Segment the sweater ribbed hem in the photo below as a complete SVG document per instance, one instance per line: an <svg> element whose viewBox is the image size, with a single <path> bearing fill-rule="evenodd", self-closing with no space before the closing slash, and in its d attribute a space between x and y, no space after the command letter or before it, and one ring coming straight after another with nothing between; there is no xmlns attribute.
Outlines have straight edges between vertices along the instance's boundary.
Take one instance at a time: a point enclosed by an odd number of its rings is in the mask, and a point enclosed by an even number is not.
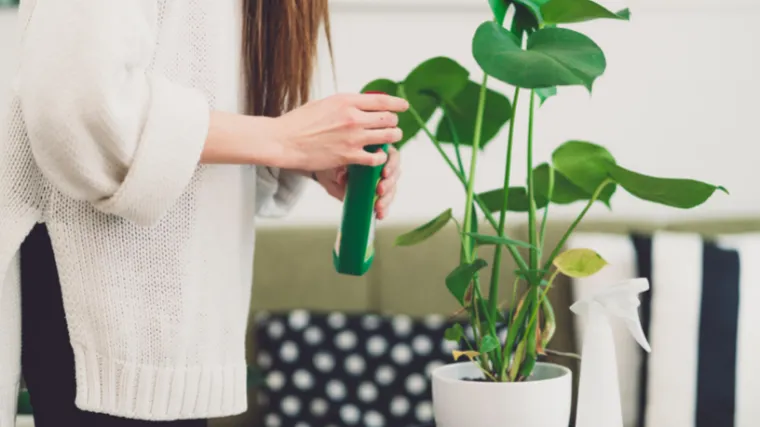
<svg viewBox="0 0 760 427"><path fill-rule="evenodd" d="M11 427L15 426L15 421L18 404L18 398L19 384L17 381L15 384L7 385L0 385L0 427Z"/></svg>
<svg viewBox="0 0 760 427"><path fill-rule="evenodd" d="M77 343L73 343L75 356L77 392L75 405L84 411L101 413L124 418L157 421L166 421L186 419L205 419L237 415L247 411L246 364L181 367L177 366L156 366L140 365L113 360L90 351Z"/></svg>

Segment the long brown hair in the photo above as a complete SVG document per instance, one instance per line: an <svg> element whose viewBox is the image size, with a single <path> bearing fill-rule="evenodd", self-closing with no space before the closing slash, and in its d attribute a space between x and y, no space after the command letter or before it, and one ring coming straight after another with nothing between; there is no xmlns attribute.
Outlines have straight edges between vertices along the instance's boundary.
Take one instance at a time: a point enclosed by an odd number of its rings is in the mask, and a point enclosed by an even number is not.
<svg viewBox="0 0 760 427"><path fill-rule="evenodd" d="M324 25L331 54L330 30L328 0L244 0L243 51L243 62L247 97L246 108L248 114L275 117L296 108L309 100L313 73L316 65L318 44L320 30Z"/></svg>

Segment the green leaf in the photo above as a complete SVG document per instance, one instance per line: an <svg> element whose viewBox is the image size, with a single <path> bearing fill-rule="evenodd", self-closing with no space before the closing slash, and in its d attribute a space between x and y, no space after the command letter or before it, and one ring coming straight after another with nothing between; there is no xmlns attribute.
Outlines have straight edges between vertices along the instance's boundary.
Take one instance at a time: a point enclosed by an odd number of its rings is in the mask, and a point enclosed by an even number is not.
<svg viewBox="0 0 760 427"><path fill-rule="evenodd" d="M526 50L521 49L520 42L516 36L493 21L488 21L480 25L473 39L472 49L474 58L485 73L499 80L514 86L530 89L579 85L591 91L594 81L603 74L606 68L606 61L603 51L595 42L583 34L564 28L544 28L535 32L528 38Z"/></svg>
<svg viewBox="0 0 760 427"><path fill-rule="evenodd" d="M584 201L589 200L593 197L593 192L587 192L570 181L567 177L554 168L554 184L551 203L561 205L565 205L574 203L578 201ZM548 197L549 186L552 169L547 163L543 163L534 169L534 184L536 192L543 197ZM607 198L599 201L605 203L609 203L609 196Z"/></svg>
<svg viewBox="0 0 760 427"><path fill-rule="evenodd" d="M631 14L630 9L629 11L628 7L617 12L616 13L618 16L625 20L630 20Z"/></svg>
<svg viewBox="0 0 760 427"><path fill-rule="evenodd" d="M606 164L610 176L629 193L640 199L676 208L689 209L700 205L707 201L717 190L728 193L725 188L690 179L661 178L644 175L631 171L613 163Z"/></svg>
<svg viewBox="0 0 760 427"><path fill-rule="evenodd" d="M547 88L541 88L535 89L535 93L538 97L540 101L540 105L544 105L545 101L554 96L556 96L557 92L557 87L549 87Z"/></svg>
<svg viewBox="0 0 760 427"><path fill-rule="evenodd" d="M494 15L494 20L502 26L505 18L508 7L508 3L507 0L489 0L489 4Z"/></svg>
<svg viewBox="0 0 760 427"><path fill-rule="evenodd" d="M553 152L552 161L554 168L574 184L588 193L593 194L599 185L609 177L607 164L615 164L615 160L608 150L601 146L589 142L579 141L568 141L560 146ZM611 196L610 190L606 190L603 201L608 204Z"/></svg>
<svg viewBox="0 0 760 427"><path fill-rule="evenodd" d="M404 234L396 238L395 243L396 246L410 246L418 244L426 240L438 232L447 225L449 221L453 218L451 209L448 209L432 220L410 232Z"/></svg>
<svg viewBox="0 0 760 427"><path fill-rule="evenodd" d="M487 262L482 259L476 259L473 263L469 264L468 263L462 264L453 270L446 278L445 282L448 289L461 305L465 305L464 297L476 273L487 266Z"/></svg>
<svg viewBox="0 0 760 427"><path fill-rule="evenodd" d="M474 132L481 87L479 83L468 81L463 90L457 95L453 101L444 105L445 116L439 123L436 137L441 142L455 142L447 121L450 119L459 138L460 144L471 146L474 139ZM508 98L493 90L487 88L481 136L481 150L495 137L512 116L512 107Z"/></svg>
<svg viewBox="0 0 760 427"><path fill-rule="evenodd" d="M583 22L598 19L605 19L630 20L630 12L626 9L620 12L616 13L610 11L604 7L590 0L551 0L541 6L541 13L546 24L566 24Z"/></svg>
<svg viewBox="0 0 760 427"><path fill-rule="evenodd" d="M577 248L569 250L560 254L554 259L553 264L560 272L567 276L574 278L580 278L592 276L598 272L608 264L598 253L590 249Z"/></svg>
<svg viewBox="0 0 760 427"><path fill-rule="evenodd" d="M442 102L453 101L458 93L463 89L468 80L469 72L455 61L445 57L436 57L423 62L410 72L403 83L404 94L413 109L417 112L424 123L428 122ZM403 131L403 138L396 146L401 147L418 133L422 128L411 112L407 111L398 115L399 121L398 127ZM401 95L397 89L396 94Z"/></svg>
<svg viewBox="0 0 760 427"><path fill-rule="evenodd" d="M502 245L516 247L531 248L535 248L529 243L512 239L506 237L502 237L490 235L486 235L474 233L467 233L472 237L474 241L481 245Z"/></svg>
<svg viewBox="0 0 760 427"><path fill-rule="evenodd" d="M446 57L434 57L418 65L406 78L403 83L405 89L408 95L417 94L427 94L437 99L441 102L454 102L457 96L465 87L469 80L469 71L454 60Z"/></svg>
<svg viewBox="0 0 760 427"><path fill-rule="evenodd" d="M526 187L510 187L508 195L508 211L515 212L529 212L529 199ZM503 206L504 194L503 189L500 188L479 194L486 208L491 212L500 212ZM535 197L537 208L540 209L547 205L548 201L544 195L536 193Z"/></svg>
<svg viewBox="0 0 760 427"><path fill-rule="evenodd" d="M496 350L496 349L500 347L500 343L494 336L490 335L485 335L482 339L480 345L480 354L486 354Z"/></svg>
<svg viewBox="0 0 760 427"><path fill-rule="evenodd" d="M458 343L464 336L464 330L460 323L456 323L445 331L444 337L447 341L456 342Z"/></svg>
<svg viewBox="0 0 760 427"><path fill-rule="evenodd" d="M527 8L539 23L543 22L542 12L541 9L549 0L513 0L516 5L521 5Z"/></svg>
<svg viewBox="0 0 760 427"><path fill-rule="evenodd" d="M518 3L514 3L515 11L511 26L511 33L515 35L522 46L523 35L529 35L536 31L539 27L539 23L538 19L532 11L527 7Z"/></svg>

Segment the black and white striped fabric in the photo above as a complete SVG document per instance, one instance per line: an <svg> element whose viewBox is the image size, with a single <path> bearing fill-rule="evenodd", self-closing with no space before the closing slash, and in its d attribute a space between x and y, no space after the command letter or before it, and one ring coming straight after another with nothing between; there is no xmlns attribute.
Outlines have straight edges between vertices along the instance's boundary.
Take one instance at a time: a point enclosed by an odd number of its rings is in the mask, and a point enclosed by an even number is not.
<svg viewBox="0 0 760 427"><path fill-rule="evenodd" d="M641 350L622 325L614 325L625 427L760 427L760 334L760 309L751 305L760 303L760 234L726 236L708 241L695 234L679 233L659 233L652 236L623 236L599 234L578 234L571 240L570 247L595 248L610 264L595 277L574 281L575 298L582 298L604 286L635 277L649 277L651 291L641 295L640 317L653 351L647 355ZM577 319L579 328L583 328L581 319Z"/></svg>

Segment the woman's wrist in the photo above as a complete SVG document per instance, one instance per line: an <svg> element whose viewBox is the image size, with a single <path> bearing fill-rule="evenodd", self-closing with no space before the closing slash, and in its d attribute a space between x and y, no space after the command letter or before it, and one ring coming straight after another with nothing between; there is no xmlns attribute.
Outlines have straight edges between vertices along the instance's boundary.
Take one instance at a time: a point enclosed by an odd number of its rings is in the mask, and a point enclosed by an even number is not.
<svg viewBox="0 0 760 427"><path fill-rule="evenodd" d="M259 165L287 169L292 169L297 163L297 156L293 153L288 153L285 133L281 130L277 119L259 116L250 116L221 112L212 112L209 131L201 158L201 163L208 164L246 164Z"/></svg>

